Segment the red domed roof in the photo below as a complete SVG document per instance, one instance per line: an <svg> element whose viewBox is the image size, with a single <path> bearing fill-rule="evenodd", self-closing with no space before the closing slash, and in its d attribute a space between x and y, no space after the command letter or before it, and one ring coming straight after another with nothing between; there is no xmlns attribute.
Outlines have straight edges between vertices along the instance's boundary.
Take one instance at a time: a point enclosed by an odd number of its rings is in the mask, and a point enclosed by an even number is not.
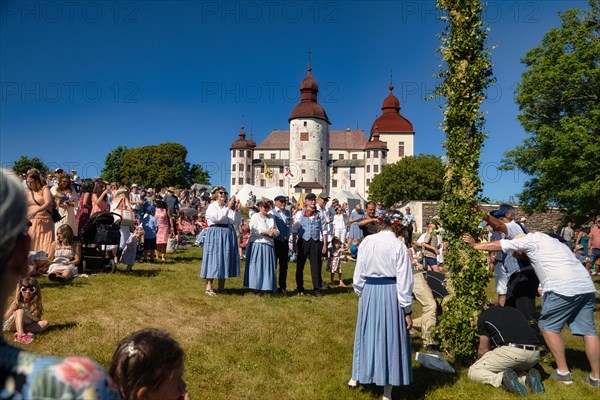
<svg viewBox="0 0 600 400"><path fill-rule="evenodd" d="M379 149L385 150L388 151L387 142L381 141L378 129L378 126L374 126L374 131L371 136L371 138L365 145L364 150Z"/></svg>
<svg viewBox="0 0 600 400"><path fill-rule="evenodd" d="M242 124L240 135L239 133L239 138L233 142L232 143L230 148L231 150L236 149L251 149L255 147L256 147L256 143L251 139L250 140L246 140L246 136L244 131L244 127Z"/></svg>
<svg viewBox="0 0 600 400"><path fill-rule="evenodd" d="M303 80L300 87L301 97L301 101L292 111L288 120L288 122L296 118L300 118L304 117L315 118L323 120L330 124L330 122L324 109L317 101L318 86L317 81L313 78L311 73L312 69L309 65L307 75Z"/></svg>
<svg viewBox="0 0 600 400"><path fill-rule="evenodd" d="M381 116L376 119L373 124L371 130L371 134L373 134L375 127L378 127L379 132L391 133L400 132L408 132L413 133L414 131L412 124L400 114L400 103L398 98L393 93L394 86L391 83L389 87L390 94L384 99L382 109L383 112Z"/></svg>

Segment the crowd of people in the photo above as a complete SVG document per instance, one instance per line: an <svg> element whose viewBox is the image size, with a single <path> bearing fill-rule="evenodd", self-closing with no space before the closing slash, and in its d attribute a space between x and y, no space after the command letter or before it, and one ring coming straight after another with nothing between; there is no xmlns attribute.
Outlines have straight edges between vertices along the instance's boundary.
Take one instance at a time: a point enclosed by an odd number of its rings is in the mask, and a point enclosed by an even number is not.
<svg viewBox="0 0 600 400"><path fill-rule="evenodd" d="M245 260L243 285L255 293L288 295L287 278L289 263L295 261L295 295L305 297L304 269L308 261L313 295L322 298L329 286L323 282L323 265L326 261L331 285L351 286L359 298L350 388L364 383L384 386L384 399L391 399L392 387L412 383L411 334L420 334L424 352L436 350L433 338L438 306L426 277L444 272L444 255L448 250L443 228L435 217L419 233L412 210L385 210L380 202L367 201L364 211L359 203L353 209L324 193L307 193L302 204L292 204L288 197L250 199L248 218L243 220L241 201L221 186L200 192L167 188L157 193L134 184L130 188L100 180L76 180L60 171L46 182L36 170L30 170L15 193L15 179L2 171L3 197L0 214L7 225L1 236L2 298L7 298L17 282L17 295L5 313L4 330L14 331L16 341L25 344L49 327L42 318L41 287L35 277L20 278L43 270L51 280L68 281L76 275L82 252L76 235L94 215L110 212L117 213L121 223L121 242L110 251L131 271L141 242L143 261L165 260L168 240L180 241L183 234L195 235L195 243L204 247L199 276L205 281L205 294L211 298L226 293L225 280L242 276L241 259ZM600 347L592 313L596 291L591 278L598 271L592 268L600 257L600 218L591 229L574 230L569 223L562 231L530 233L522 220L518 223L514 207L503 204L486 217L479 242L465 234L465 243L488 254L489 266L496 276L497 304L482 311L476 327L480 336L477 362L469 369L469 378L520 394L545 391L539 372L534 367L540 358L540 346L545 342L558 365L550 378L565 383L573 383L559 332L566 323L574 335L582 336L592 373L584 380L593 387L600 387ZM182 399L186 392L181 376L183 372L183 351L166 334L152 330L122 340L109 371L118 389L108 375L92 383L101 399L116 394L124 398L142 398L140 393L177 393ZM141 337L165 340L164 347L173 349L168 384L155 375L163 370L151 371L154 362ZM137 387L120 373L142 355L149 358L139 365L139 375L144 375ZM344 283L342 267L345 261L356 261L353 278ZM412 319L412 297L422 305L421 317ZM48 368L71 361L38 357ZM538 317L534 299L542 292L542 311ZM90 360L76 359L93 370L102 369ZM2 207L17 202L15 215ZM4 352L22 351L2 342ZM37 263L39 253L46 254L47 262ZM542 331L543 343L537 335L536 326ZM22 206L22 220L17 219Z"/></svg>

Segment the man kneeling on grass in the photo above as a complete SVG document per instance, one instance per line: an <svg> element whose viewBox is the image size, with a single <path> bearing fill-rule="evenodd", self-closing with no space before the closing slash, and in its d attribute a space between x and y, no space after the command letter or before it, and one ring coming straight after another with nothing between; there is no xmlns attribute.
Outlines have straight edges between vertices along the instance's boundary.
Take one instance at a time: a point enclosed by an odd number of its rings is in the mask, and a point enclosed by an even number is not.
<svg viewBox="0 0 600 400"><path fill-rule="evenodd" d="M484 306L484 310L479 316L477 324L480 339L478 351L478 360L469 368L468 375L470 379L498 387L502 386L508 391L522 396L527 395L526 385L533 393L545 392L540 373L532 367L540 360L540 342L535 332L529 325L527 320L516 308L496 306L492 307ZM491 341L495 346L494 350L490 349Z"/></svg>
<svg viewBox="0 0 600 400"><path fill-rule="evenodd" d="M524 235L517 235L514 239L483 243L476 243L468 233L463 236L463 240L471 247L477 250L488 251L521 252L527 255L541 284L543 294L541 311L538 325L546 343L555 360L557 368L551 374L551 379L567 384L573 384L573 379L566 360L564 343L560 335L562 328L568 324L572 334L583 337L585 351L592 372L583 379L589 385L600 389L600 343L594 321L594 310L596 289L588 272L575 257L569 248L550 236L540 232Z"/></svg>

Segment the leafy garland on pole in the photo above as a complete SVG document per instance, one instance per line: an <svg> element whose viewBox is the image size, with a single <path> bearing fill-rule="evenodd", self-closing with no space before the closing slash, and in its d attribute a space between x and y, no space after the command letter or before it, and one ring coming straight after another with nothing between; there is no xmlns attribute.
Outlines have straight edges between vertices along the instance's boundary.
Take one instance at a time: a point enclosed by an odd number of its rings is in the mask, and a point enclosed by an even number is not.
<svg viewBox="0 0 600 400"><path fill-rule="evenodd" d="M445 103L440 106L444 115L442 128L446 136L444 143L447 156L447 164L443 195L440 205L440 217L451 249L444 256L444 264L448 271L447 277L450 294L443 300L443 313L438 321L435 336L440 342L441 348L451 353L459 364L470 362L476 354L478 336L476 326L477 317L481 309L490 275L485 265L482 253L471 249L462 240L462 234L467 231L477 236L479 223L482 219L481 213L477 211L478 195L483 187L478 175L480 151L486 136L484 132L484 115L479 109L486 97L485 90L493 80L490 58L491 51L485 47L487 35L482 19L483 6L479 0L437 0L437 7L445 13L440 19L448 24L440 36L442 45L438 51L442 56L445 65L435 77L444 79L436 89L435 95L445 97Z"/></svg>

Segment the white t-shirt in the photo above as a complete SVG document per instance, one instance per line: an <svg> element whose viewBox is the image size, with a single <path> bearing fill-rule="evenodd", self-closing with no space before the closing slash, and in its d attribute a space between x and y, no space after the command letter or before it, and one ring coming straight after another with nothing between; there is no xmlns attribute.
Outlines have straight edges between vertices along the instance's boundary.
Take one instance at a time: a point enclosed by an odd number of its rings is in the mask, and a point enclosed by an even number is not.
<svg viewBox="0 0 600 400"><path fill-rule="evenodd" d="M526 234L523 238L509 240L503 239L499 241L504 252L523 251L529 258L542 287L543 292L553 292L565 296L573 296L597 291L589 274L585 268L575 257L568 247L563 245L560 241L540 232Z"/></svg>
<svg viewBox="0 0 600 400"><path fill-rule="evenodd" d="M503 264L507 274L509 276L516 272L520 270L520 268L517 260L512 254L512 252L508 252L504 260ZM513 220L505 224L507 229L506 239L514 239L517 235L525 233L519 225Z"/></svg>

